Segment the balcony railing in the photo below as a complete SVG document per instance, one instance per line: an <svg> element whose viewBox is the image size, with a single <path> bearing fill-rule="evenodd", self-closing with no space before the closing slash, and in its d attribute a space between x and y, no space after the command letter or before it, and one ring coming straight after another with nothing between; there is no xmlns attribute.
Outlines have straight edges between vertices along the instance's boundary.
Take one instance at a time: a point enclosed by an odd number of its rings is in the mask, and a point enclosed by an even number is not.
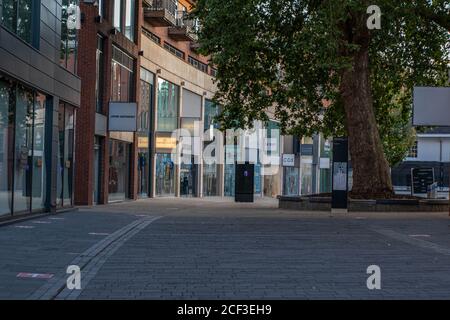
<svg viewBox="0 0 450 320"><path fill-rule="evenodd" d="M199 30L200 26L197 19L193 19L189 18L187 13L183 11L178 11L176 15L176 20L175 27L169 28L169 36L177 41L190 41L194 42L197 41L197 36L196 32Z"/></svg>
<svg viewBox="0 0 450 320"><path fill-rule="evenodd" d="M148 5L144 9L144 17L148 23L154 26L174 26L176 23L177 9L177 5L176 1L172 0L151 0L147 1Z"/></svg>

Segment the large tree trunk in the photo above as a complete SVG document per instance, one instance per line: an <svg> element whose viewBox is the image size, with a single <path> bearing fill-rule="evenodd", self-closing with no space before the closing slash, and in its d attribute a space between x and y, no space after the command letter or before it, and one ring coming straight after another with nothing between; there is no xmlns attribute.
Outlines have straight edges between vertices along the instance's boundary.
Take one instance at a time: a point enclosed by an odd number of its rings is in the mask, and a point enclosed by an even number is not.
<svg viewBox="0 0 450 320"><path fill-rule="evenodd" d="M393 193L389 167L388 163L385 157L375 118L369 74L369 65L368 34L366 34L367 38L359 43L360 49L352 53L353 63L353 67L342 72L341 79L340 93L343 99L346 116L346 122L348 133L350 154L353 168L353 185L351 193L352 197L370 198L391 197Z"/></svg>

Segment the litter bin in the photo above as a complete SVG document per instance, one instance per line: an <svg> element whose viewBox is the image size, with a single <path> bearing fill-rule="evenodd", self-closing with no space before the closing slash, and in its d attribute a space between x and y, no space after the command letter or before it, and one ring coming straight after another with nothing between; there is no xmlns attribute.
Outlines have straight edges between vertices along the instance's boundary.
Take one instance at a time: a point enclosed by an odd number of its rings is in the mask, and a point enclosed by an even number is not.
<svg viewBox="0 0 450 320"><path fill-rule="evenodd" d="M239 163L236 164L235 181L235 202L254 202L254 164L250 164L249 162L243 163L245 164Z"/></svg>

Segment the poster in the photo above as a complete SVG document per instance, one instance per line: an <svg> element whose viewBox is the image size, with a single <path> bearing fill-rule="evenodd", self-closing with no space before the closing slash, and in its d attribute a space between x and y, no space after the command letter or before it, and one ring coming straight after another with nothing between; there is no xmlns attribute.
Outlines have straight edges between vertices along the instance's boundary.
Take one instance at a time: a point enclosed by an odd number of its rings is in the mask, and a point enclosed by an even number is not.
<svg viewBox="0 0 450 320"><path fill-rule="evenodd" d="M347 162L334 162L333 167L333 190L340 191L346 191L347 189Z"/></svg>

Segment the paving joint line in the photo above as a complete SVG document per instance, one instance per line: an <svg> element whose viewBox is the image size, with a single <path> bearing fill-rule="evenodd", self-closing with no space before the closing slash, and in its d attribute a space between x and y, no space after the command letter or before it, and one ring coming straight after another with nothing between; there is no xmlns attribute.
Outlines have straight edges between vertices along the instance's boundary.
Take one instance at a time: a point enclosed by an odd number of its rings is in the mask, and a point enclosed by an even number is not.
<svg viewBox="0 0 450 320"><path fill-rule="evenodd" d="M71 261L68 265L78 265L81 271L86 271L86 269L90 267L93 260L98 261L97 257L100 256L103 258L102 265L113 252L109 248L114 247L117 249L121 246L129 239L144 228L161 217L162 216L150 216L145 218L139 219L121 228L90 247ZM31 294L28 298L30 300L45 300L58 299L58 297L66 288L67 273L64 271L54 277ZM77 297L81 292L83 290L69 290L72 291L78 291ZM88 282L82 278L82 283L87 284ZM103 254L101 253L109 253L109 255Z"/></svg>

